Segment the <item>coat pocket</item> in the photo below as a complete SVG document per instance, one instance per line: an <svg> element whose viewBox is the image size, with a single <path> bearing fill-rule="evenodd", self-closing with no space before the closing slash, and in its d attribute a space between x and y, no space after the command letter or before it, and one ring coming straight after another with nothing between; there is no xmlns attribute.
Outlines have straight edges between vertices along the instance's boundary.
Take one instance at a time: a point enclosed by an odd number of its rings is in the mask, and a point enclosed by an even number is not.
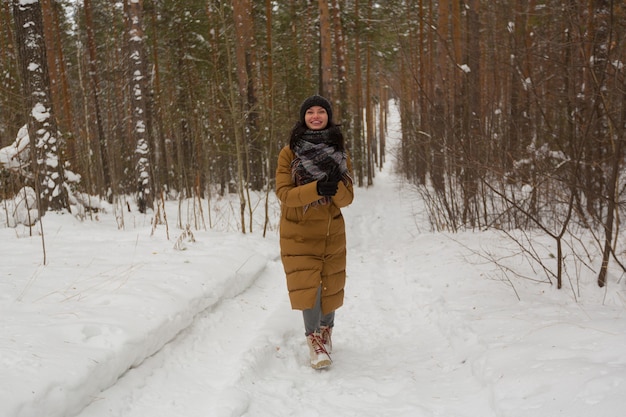
<svg viewBox="0 0 626 417"><path fill-rule="evenodd" d="M297 207L283 207L285 219L292 222L300 222L302 219L303 214L301 209Z"/></svg>

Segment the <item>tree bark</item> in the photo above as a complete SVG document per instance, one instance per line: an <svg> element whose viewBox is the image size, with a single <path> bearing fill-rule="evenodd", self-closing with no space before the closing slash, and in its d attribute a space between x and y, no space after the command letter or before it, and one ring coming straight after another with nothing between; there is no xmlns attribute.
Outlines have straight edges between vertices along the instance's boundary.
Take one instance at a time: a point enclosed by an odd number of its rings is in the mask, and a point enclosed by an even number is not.
<svg viewBox="0 0 626 417"><path fill-rule="evenodd" d="M60 210L69 208L64 185L64 174L59 156L56 124L51 101L50 86L43 30L42 12L40 2L35 0L28 2L13 0L13 10L16 38L19 49L20 66L23 83L23 97L29 114L28 127L35 186L38 196L38 207L41 216L48 210Z"/></svg>
<svg viewBox="0 0 626 417"><path fill-rule="evenodd" d="M111 178L111 172L107 140L104 130L102 113L100 103L101 97L100 84L98 63L96 49L96 44L94 31L93 14L91 0L83 0L87 38L88 60L88 68L90 91L93 100L94 110L94 115L97 135L98 153L102 170L102 182L100 183L99 192L101 195L109 197L110 203L113 192L113 186ZM88 125L85 129L89 129Z"/></svg>
<svg viewBox="0 0 626 417"><path fill-rule="evenodd" d="M362 132L362 114L363 110L362 103L362 92L361 45L360 46L361 39L360 35L361 27L359 0L355 0L354 3L355 28L354 33L354 75L353 96L351 101L354 103L354 123L353 138L354 142L353 151L354 155L353 159L355 175L359 186L363 186L364 172L364 148Z"/></svg>
<svg viewBox="0 0 626 417"><path fill-rule="evenodd" d="M328 2L327 0L318 0L319 13L320 51L320 75L319 94L332 99L333 94L332 71L332 52L331 39L330 16Z"/></svg>
<svg viewBox="0 0 626 417"><path fill-rule="evenodd" d="M365 155L366 168L367 186L373 185L374 168L373 168L376 153L375 134L373 111L373 103L371 90L372 78L371 46L372 42L372 28L368 28L366 40L365 61L365 93L364 102L366 122L366 157ZM372 0L369 0L367 9L368 11L368 26L371 25Z"/></svg>
<svg viewBox="0 0 626 417"><path fill-rule="evenodd" d="M348 82L346 64L346 49L345 36L341 19L341 9L337 0L332 1L335 54L337 63L337 80L333 102L339 104L333 110L333 114L336 122L341 123L348 120L343 116L349 112L348 109L349 102L348 97Z"/></svg>
<svg viewBox="0 0 626 417"><path fill-rule="evenodd" d="M128 18L130 25L128 33L129 37L130 84L132 133L134 137L135 149L134 153L135 159L135 171L137 191L137 205L140 213L146 213L148 208L153 208L153 197L150 167L150 150L148 136L148 129L146 117L147 113L146 74L144 36L142 24L143 18L143 0L128 0L127 5Z"/></svg>

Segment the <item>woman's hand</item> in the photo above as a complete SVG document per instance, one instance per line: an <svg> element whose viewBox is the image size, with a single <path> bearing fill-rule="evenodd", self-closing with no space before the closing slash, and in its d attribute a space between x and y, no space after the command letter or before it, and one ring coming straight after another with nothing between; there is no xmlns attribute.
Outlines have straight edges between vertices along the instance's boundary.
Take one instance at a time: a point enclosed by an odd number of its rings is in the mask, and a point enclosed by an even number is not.
<svg viewBox="0 0 626 417"><path fill-rule="evenodd" d="M323 196L333 196L337 193L338 189L338 181L318 181L317 184L317 191L318 195Z"/></svg>

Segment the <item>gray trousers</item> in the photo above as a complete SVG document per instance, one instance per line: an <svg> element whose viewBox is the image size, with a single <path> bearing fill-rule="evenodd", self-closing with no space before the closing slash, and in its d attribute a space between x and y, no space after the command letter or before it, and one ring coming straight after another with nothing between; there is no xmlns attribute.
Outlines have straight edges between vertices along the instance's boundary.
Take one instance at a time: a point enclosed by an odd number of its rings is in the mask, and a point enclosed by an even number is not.
<svg viewBox="0 0 626 417"><path fill-rule="evenodd" d="M335 311L331 312L325 315L322 315L321 304L321 285L318 289L315 303L313 308L309 309L303 310L303 315L305 330L305 335L307 336L315 332L319 332L321 326L334 327L334 321Z"/></svg>

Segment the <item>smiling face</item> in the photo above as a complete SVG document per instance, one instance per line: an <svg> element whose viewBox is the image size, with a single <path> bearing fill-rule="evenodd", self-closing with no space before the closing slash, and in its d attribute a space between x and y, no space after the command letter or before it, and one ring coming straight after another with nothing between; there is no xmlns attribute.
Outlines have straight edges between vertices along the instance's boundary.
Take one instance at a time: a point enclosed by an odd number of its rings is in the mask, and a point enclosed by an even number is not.
<svg viewBox="0 0 626 417"><path fill-rule="evenodd" d="M328 121L328 115L326 111L323 107L319 106L312 106L306 110L304 119L307 127L312 130L320 130L326 128Z"/></svg>

